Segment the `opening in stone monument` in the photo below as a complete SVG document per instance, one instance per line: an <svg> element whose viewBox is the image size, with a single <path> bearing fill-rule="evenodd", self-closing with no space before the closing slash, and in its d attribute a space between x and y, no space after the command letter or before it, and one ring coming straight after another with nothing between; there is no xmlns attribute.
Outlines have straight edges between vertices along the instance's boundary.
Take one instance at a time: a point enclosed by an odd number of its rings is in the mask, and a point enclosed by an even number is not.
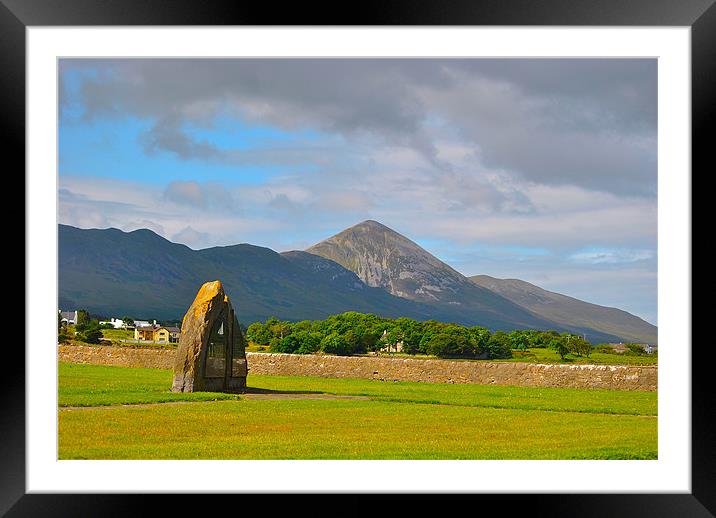
<svg viewBox="0 0 716 518"><path fill-rule="evenodd" d="M210 334L209 340L206 351L205 360L205 367L204 376L208 378L224 378L226 369L226 355L227 349L225 329L226 330L225 318L222 314L222 317L216 321Z"/></svg>

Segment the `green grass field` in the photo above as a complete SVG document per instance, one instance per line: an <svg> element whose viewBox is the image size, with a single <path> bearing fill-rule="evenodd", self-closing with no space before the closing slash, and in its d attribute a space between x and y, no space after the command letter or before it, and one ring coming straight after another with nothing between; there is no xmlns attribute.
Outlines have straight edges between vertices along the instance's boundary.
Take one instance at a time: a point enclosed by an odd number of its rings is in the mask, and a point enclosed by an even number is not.
<svg viewBox="0 0 716 518"><path fill-rule="evenodd" d="M641 392L420 383L305 377L249 376L249 387L263 394L233 395L210 393L172 394L170 370L129 368L59 363L59 459L540 459L655 459L657 455L657 393ZM331 396L359 396L367 399L327 398Z"/></svg>
<svg viewBox="0 0 716 518"><path fill-rule="evenodd" d="M591 353L589 357L575 355L571 353L567 354L564 361L561 360L557 351L547 348L533 348L523 352L513 350L513 358L499 361L521 362L544 363L564 363L587 364L614 365L658 365L658 355L644 355L610 354L596 351Z"/></svg>
<svg viewBox="0 0 716 518"><path fill-rule="evenodd" d="M120 329L102 329L102 336L107 339L114 340L130 340L134 339L134 333L132 330Z"/></svg>

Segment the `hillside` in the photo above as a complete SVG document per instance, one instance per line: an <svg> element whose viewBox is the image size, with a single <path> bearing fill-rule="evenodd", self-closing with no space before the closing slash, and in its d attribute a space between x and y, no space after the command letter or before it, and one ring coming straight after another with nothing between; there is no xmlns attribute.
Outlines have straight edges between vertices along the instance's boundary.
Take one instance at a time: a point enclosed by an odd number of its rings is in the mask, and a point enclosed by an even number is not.
<svg viewBox="0 0 716 518"><path fill-rule="evenodd" d="M320 319L347 311L373 313L386 317L410 317L419 320L435 320L507 330L525 328L550 329L583 333L592 341L635 340L655 343L656 328L625 312L612 308L605 308L543 290L530 295L518 296L519 290L481 276L471 281L407 238L374 221L367 221L346 230L304 251L278 253L268 248L245 244L193 250L184 245L173 243L147 229L125 232L115 229L81 229L59 224L59 306L64 309L84 308L102 316L167 319L181 319L202 283L208 280L220 279L238 311L242 323L247 324L274 316L284 320Z"/></svg>
<svg viewBox="0 0 716 518"><path fill-rule="evenodd" d="M329 259L354 272L367 285L381 288L395 296L428 304L452 314L455 321L480 324L493 329L538 328L565 331L565 327L542 317L485 288L477 285L406 237L375 221L368 220L343 231L305 250L310 253Z"/></svg>
<svg viewBox="0 0 716 518"><path fill-rule="evenodd" d="M471 276L470 280L481 286L501 295L515 303L545 318L569 327L591 328L606 333L618 336L623 340L643 343L658 344L657 327L632 314L616 308L601 306L547 290L519 279L499 279L485 275Z"/></svg>
<svg viewBox="0 0 716 518"><path fill-rule="evenodd" d="M139 230L126 233L116 229L81 229L59 224L59 307L64 308L85 308L94 313L108 316L167 319L180 319L193 300L199 287L207 280L221 279L244 324L274 316L287 320L322 319L331 314L352 310L375 313L388 317L409 316L416 319L445 318L449 316L428 306L395 297L380 289L366 286L356 275L337 264L303 252L278 253L267 248L246 244L211 248L195 251L183 245L173 243L148 230Z"/></svg>

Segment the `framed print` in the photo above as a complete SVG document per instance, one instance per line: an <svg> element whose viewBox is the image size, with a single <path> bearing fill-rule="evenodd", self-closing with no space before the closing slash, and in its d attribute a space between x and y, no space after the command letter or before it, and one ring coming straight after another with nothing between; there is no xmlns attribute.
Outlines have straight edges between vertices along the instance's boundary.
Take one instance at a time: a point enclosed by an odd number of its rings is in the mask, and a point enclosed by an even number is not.
<svg viewBox="0 0 716 518"><path fill-rule="evenodd" d="M4 419L2 508L10 517L42 513L65 515L134 512L144 493L498 493L550 514L596 516L620 514L713 516L714 433L709 426L709 356L692 342L691 271L691 171L711 164L705 129L714 105L716 11L711 2L532 2L367 5L351 20L327 10L318 26L309 8L273 13L227 3L56 2L1 0L2 98L8 148L27 173L25 351L8 350Z"/></svg>

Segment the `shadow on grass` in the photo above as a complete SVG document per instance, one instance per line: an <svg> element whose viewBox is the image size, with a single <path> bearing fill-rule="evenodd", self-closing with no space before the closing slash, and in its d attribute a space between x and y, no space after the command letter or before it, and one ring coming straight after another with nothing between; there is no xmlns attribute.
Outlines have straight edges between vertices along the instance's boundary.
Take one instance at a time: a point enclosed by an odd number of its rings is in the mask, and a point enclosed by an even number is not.
<svg viewBox="0 0 716 518"><path fill-rule="evenodd" d="M288 395L315 394L326 394L326 391L318 391L296 390L275 390L259 388L251 387L245 387L241 393L248 394L263 394L280 395L284 394Z"/></svg>

